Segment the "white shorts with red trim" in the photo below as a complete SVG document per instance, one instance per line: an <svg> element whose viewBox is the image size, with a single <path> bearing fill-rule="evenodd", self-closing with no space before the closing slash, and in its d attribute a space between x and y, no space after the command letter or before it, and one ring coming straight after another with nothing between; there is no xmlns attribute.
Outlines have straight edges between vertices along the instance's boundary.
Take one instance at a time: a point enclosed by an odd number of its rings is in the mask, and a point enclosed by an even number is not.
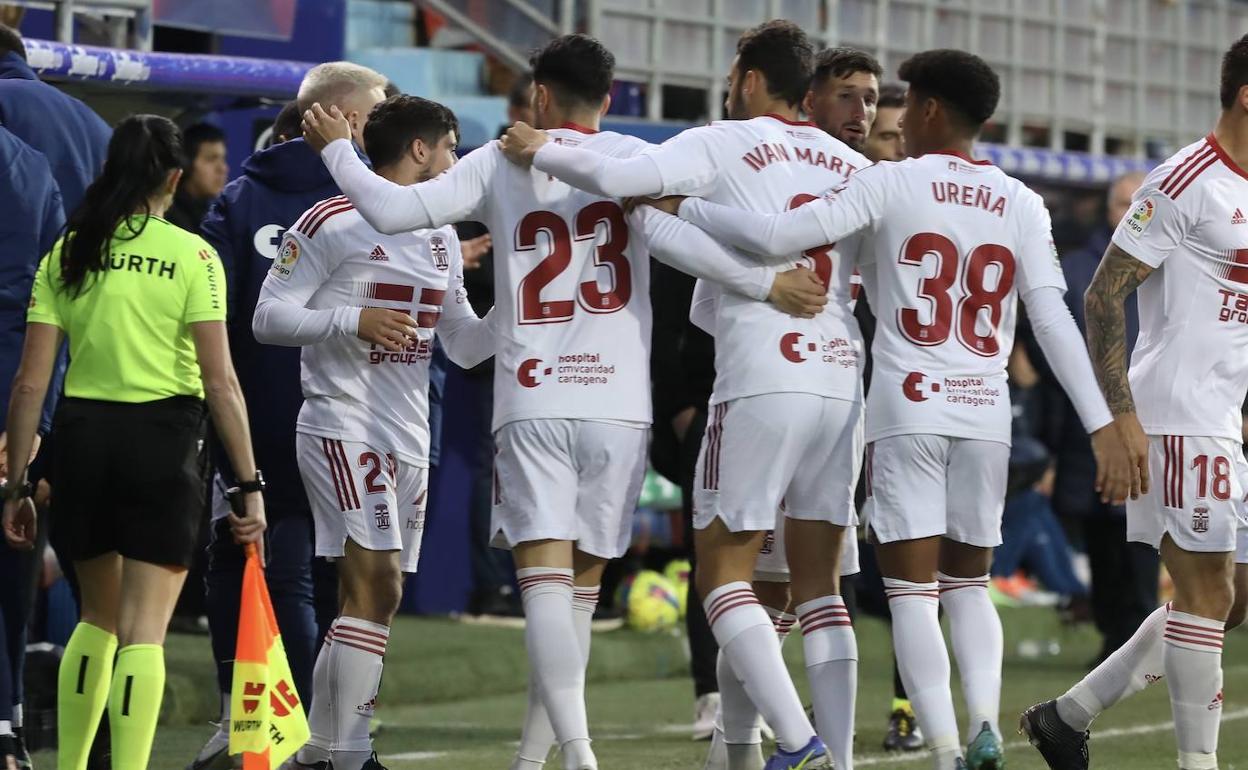
<svg viewBox="0 0 1248 770"><path fill-rule="evenodd" d="M317 557L341 558L348 538L369 551L401 551L400 562L403 572L416 572L426 516L428 469L409 463L383 449L362 443L337 440L299 432L296 437L297 459L314 518Z"/></svg>
<svg viewBox="0 0 1248 770"><path fill-rule="evenodd" d="M1193 552L1236 552L1240 543L1239 530L1246 527L1243 478L1248 474L1241 443L1222 437L1166 436L1149 436L1149 457L1150 491L1136 500L1127 500L1127 533L1129 541L1144 542L1158 549L1166 533L1182 549Z"/></svg>
<svg viewBox="0 0 1248 770"><path fill-rule="evenodd" d="M788 518L823 521L847 527L857 524L854 496L863 450L862 403L802 393L774 393L745 397L714 405L702 444L694 478L694 527L703 530L719 517L732 532L773 530L782 501Z"/></svg>
<svg viewBox="0 0 1248 770"><path fill-rule="evenodd" d="M941 536L977 547L994 547L1001 544L1001 525L1008 472L1009 445L999 442L925 434L889 436L868 444L866 466L867 496L863 517L876 542L885 543Z"/></svg>
<svg viewBox="0 0 1248 770"><path fill-rule="evenodd" d="M491 545L509 548L521 543L544 540L575 541L579 551L610 560L624 555L631 540L633 516L645 474L649 426L601 422L578 419L534 419L506 423L495 432L494 492Z"/></svg>
<svg viewBox="0 0 1248 770"><path fill-rule="evenodd" d="M785 546L785 517L782 511L777 515L775 529L768 532L760 549L755 566L754 580L762 582L790 582L791 576ZM839 574L843 576L855 574L860 571L857 535L857 526L846 527L838 562Z"/></svg>

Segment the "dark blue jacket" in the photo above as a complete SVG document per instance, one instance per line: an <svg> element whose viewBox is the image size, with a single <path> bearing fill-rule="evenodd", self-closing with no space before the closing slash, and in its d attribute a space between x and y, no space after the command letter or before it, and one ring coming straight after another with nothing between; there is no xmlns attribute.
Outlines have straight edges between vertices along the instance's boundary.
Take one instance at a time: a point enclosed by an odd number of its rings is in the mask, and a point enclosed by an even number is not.
<svg viewBox="0 0 1248 770"><path fill-rule="evenodd" d="M4 128L0 127L0 231L0 431L4 430L12 381L19 365L26 328L26 315L35 273L41 258L54 244L64 223L61 197L45 157L28 146ZM46 434L51 425L51 416L64 376L66 360L63 352L59 359L50 385L39 432Z"/></svg>
<svg viewBox="0 0 1248 770"><path fill-rule="evenodd" d="M1050 405L1055 401L1063 408L1051 410L1049 435L1057 466L1053 500L1055 510L1062 515L1083 515L1107 513L1121 515L1125 513L1122 507L1102 506L1094 489L1096 465L1089 438L1073 407L1053 378L1045 377L1051 389L1061 396L1049 400ZM1086 320L1084 308L1084 297L1109 243L1111 234L1106 227L1094 233L1084 246L1065 255L1061 261L1068 288L1065 298L1081 334L1086 337ZM1132 293L1125 303L1127 356L1133 350L1138 334L1138 308L1136 295Z"/></svg>
<svg viewBox="0 0 1248 770"><path fill-rule="evenodd" d="M260 289L279 247L284 233L313 204L341 193L319 156L300 138L256 152L243 163L243 175L229 183L210 208L201 226L201 235L219 251L227 276L228 325L233 361L245 395L256 458L267 480L266 503L274 507L288 506L307 507L306 497L296 464L295 425L302 402L299 348L259 344L252 333L252 321ZM223 471L228 471L228 463L221 463Z"/></svg>
<svg viewBox="0 0 1248 770"><path fill-rule="evenodd" d="M41 81L20 56L11 52L0 56L0 122L23 141L46 156L60 190L64 209L67 215L78 206L88 185L93 181L103 167L112 130L92 109L82 102Z"/></svg>

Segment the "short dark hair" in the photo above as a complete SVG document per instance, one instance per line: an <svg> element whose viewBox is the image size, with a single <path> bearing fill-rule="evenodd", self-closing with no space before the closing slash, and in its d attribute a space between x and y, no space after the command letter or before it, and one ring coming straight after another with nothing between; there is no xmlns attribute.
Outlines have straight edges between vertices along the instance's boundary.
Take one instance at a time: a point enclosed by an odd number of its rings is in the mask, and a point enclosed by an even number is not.
<svg viewBox="0 0 1248 770"><path fill-rule="evenodd" d="M738 77L750 70L759 71L765 77L770 95L786 100L789 105L794 106L801 103L808 89L813 69L813 48L806 34L799 26L788 20L776 19L764 23L745 32L738 41L737 48L738 61L737 65Z"/></svg>
<svg viewBox="0 0 1248 770"><path fill-rule="evenodd" d="M12 28L4 24L0 24L0 56L11 52L16 54L23 60L27 60L27 53L21 36L18 30Z"/></svg>
<svg viewBox="0 0 1248 770"><path fill-rule="evenodd" d="M182 145L187 158L188 167L193 165L200 149L203 145L217 142L226 143L226 135L220 128L208 123L200 122L187 127L182 133Z"/></svg>
<svg viewBox="0 0 1248 770"><path fill-rule="evenodd" d="M879 78L883 76L883 69L874 56L864 51L849 47L834 47L824 49L815 55L813 72L811 82L811 88L816 88L823 85L830 77L841 78L860 72L865 72Z"/></svg>
<svg viewBox="0 0 1248 770"><path fill-rule="evenodd" d="M529 106L530 101L530 90L534 81L532 73L525 72L517 76L513 82L508 93L508 102L511 107L521 108Z"/></svg>
<svg viewBox="0 0 1248 770"><path fill-rule="evenodd" d="M373 168L381 168L397 161L408 149L414 140L419 139L431 147L437 144L444 136L453 131L458 135L458 122L454 113L442 104L419 97L408 95L398 95L386 99L375 106L371 111L364 129L364 143Z"/></svg>
<svg viewBox="0 0 1248 770"><path fill-rule="evenodd" d="M1222 109L1228 109L1233 105L1241 87L1248 84L1248 34L1235 42L1225 54L1222 61L1220 97Z"/></svg>
<svg viewBox="0 0 1248 770"><path fill-rule="evenodd" d="M902 63L898 71L899 77L909 83L909 88L922 98L936 98L958 115L971 127L977 129L995 113L1000 97L1000 78L983 59L965 51L950 49L937 49L917 53Z"/></svg>
<svg viewBox="0 0 1248 770"><path fill-rule="evenodd" d="M568 100L586 105L597 105L609 95L614 77L615 56L594 37L578 33L557 37L531 55L530 60L533 82L550 87L560 100Z"/></svg>
<svg viewBox="0 0 1248 770"><path fill-rule="evenodd" d="M297 138L301 136L302 113L299 109L298 104L294 99L285 104L274 120L272 128L272 135L271 143L275 144Z"/></svg>
<svg viewBox="0 0 1248 770"><path fill-rule="evenodd" d="M882 108L903 108L905 104L906 87L898 83L890 82L881 84L879 98L877 102L877 107Z"/></svg>

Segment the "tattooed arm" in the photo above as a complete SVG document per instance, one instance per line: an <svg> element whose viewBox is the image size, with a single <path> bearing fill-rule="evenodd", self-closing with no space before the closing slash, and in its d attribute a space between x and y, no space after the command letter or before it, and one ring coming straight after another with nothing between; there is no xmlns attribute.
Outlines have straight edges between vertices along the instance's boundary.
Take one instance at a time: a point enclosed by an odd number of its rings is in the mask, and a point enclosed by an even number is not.
<svg viewBox="0 0 1248 770"><path fill-rule="evenodd" d="M1149 489L1147 438L1138 420L1128 378L1128 363L1124 301L1153 272L1153 268L1138 260L1111 242L1084 297L1088 347L1094 370L1122 438L1127 445L1138 474L1131 491L1133 499Z"/></svg>

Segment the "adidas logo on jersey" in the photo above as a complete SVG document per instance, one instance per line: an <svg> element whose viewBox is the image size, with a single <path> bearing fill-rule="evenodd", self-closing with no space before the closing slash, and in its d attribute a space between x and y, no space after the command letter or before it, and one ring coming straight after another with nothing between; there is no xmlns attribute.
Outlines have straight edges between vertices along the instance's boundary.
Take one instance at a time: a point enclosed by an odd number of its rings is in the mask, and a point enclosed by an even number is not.
<svg viewBox="0 0 1248 770"><path fill-rule="evenodd" d="M1236 208L1233 214L1231 222L1236 225L1243 224L1248 221L1240 208Z"/></svg>
<svg viewBox="0 0 1248 770"><path fill-rule="evenodd" d="M388 256L381 245L377 245L372 251L369 256L370 261L375 261L388 262L389 260Z"/></svg>

